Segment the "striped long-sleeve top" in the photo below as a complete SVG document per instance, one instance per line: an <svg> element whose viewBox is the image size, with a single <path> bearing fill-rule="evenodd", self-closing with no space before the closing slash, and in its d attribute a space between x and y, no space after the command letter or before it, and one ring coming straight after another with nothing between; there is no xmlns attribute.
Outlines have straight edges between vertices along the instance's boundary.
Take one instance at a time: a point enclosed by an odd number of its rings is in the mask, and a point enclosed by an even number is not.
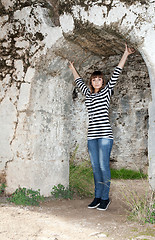
<svg viewBox="0 0 155 240"><path fill-rule="evenodd" d="M109 82L107 84L100 92L96 93L90 93L90 89L86 86L82 79L83 78L78 78L75 80L76 84L78 87L86 97L85 102L88 112L89 121L88 132L88 139L107 138L113 139L113 135L112 130L109 119L109 114L110 98L114 87L120 74L122 69L120 67L116 67L111 77Z"/></svg>

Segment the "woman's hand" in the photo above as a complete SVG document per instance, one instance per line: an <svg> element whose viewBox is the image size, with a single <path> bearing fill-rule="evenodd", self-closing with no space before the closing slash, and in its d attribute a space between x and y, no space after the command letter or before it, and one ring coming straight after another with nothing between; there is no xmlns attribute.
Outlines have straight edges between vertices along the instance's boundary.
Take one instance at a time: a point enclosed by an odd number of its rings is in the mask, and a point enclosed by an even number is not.
<svg viewBox="0 0 155 240"><path fill-rule="evenodd" d="M74 62L69 61L69 67L71 70L73 74L74 78L75 79L80 78L80 77L74 66Z"/></svg>
<svg viewBox="0 0 155 240"><path fill-rule="evenodd" d="M125 42L125 53L128 55L132 54L136 51L135 50L134 48L129 48Z"/></svg>
<svg viewBox="0 0 155 240"><path fill-rule="evenodd" d="M74 62L69 61L69 67L71 70L75 69L74 64L73 66Z"/></svg>
<svg viewBox="0 0 155 240"><path fill-rule="evenodd" d="M123 68L128 56L131 54L132 54L136 51L132 48L130 48L126 45L128 44L125 44L125 50L123 55L118 65L118 67Z"/></svg>

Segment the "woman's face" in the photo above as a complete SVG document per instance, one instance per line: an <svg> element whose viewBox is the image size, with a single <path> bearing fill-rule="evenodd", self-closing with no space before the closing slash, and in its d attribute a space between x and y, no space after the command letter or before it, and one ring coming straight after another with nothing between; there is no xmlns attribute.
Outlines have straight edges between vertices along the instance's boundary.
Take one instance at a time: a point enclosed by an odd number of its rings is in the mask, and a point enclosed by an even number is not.
<svg viewBox="0 0 155 240"><path fill-rule="evenodd" d="M94 77L96 78L92 78L92 85L95 90L95 93L99 91L100 87L101 88L103 84L103 79L100 77Z"/></svg>

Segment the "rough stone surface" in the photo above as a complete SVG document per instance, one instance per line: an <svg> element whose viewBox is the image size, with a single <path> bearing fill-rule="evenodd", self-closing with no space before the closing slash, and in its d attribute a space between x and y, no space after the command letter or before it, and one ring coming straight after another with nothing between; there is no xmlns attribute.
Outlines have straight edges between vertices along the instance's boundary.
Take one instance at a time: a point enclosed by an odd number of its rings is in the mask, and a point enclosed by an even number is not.
<svg viewBox="0 0 155 240"><path fill-rule="evenodd" d="M124 41L138 49L134 56L130 56L116 87L111 102L111 109L110 116L115 138L115 142L111 160L112 166L119 168L123 167L147 171L149 161L149 174L151 186L155 189L155 174L154 170L155 152L153 144L155 136L154 114L155 88L155 54L154 41L155 37L154 30L154 2L148 1L93 1L62 1L22 0L18 1L0 0L0 43L0 66L1 70L0 77L0 130L1 134L0 141L1 148L0 155L0 175L2 179L6 178L8 194L12 192L20 185L28 188L41 189L41 193L48 196L53 186L59 183L67 186L69 177L69 160L78 145L76 160L88 159L87 146L87 114L84 102L84 98L74 84L72 75L68 67L68 60L75 61L75 65L87 84L91 72L97 69L102 69L108 82L114 68L118 63L124 48Z"/></svg>
<svg viewBox="0 0 155 240"><path fill-rule="evenodd" d="M61 14L60 21L65 37L69 40L79 45L84 49L98 55L102 55L106 57L117 54L121 51L122 44L125 40L136 48L141 54L147 66L150 78L152 98L152 105L154 105L155 91L155 81L154 77L155 67L155 49L153 45L155 37L154 25L155 17L153 13L154 11L154 2L152 1L108 1L77 1L76 5L68 1L60 1L61 5ZM128 139L135 141L136 143L124 145L123 143L124 159L120 160L123 164L127 162L129 167L133 166L133 162L137 167L137 157L139 158L138 162L141 163L147 154L147 149L144 147L146 143L143 142L145 134L144 132L139 134L139 126L145 125L145 130L147 127L147 112L143 107L148 105L148 103L141 102L138 98L138 104L135 102L128 104L128 100L124 98L120 105L123 105L123 109L127 108L130 113L132 110L132 106L140 108L131 114L133 118L130 122L135 130L134 138L132 132ZM155 137L149 130L149 153L148 153L150 165L149 170L149 179L152 187L154 190L155 174L155 170L153 167L155 160L155 149L150 142L154 143ZM117 139L118 146L125 129L125 123L124 126L120 123L116 131L120 129L120 135ZM138 121L144 117L146 122L142 124ZM155 126L153 121L150 120L151 126L154 130ZM64 24L65 21L69 23L70 27ZM134 150L139 148L140 154ZM130 152L127 148L130 145ZM141 140L137 139L141 135ZM144 170L144 165L140 167ZM151 109L148 111L152 113ZM126 125L128 129L128 122ZM146 85L145 85L144 89L146 89ZM118 111L116 115L119 115ZM122 142L126 143L126 140ZM65 14L63 11L64 8Z"/></svg>
<svg viewBox="0 0 155 240"><path fill-rule="evenodd" d="M51 7L42 1L20 1L20 3L7 1L1 1L1 47L1 79L0 120L1 136L0 169L3 175L6 174L7 188L8 193L13 192L18 186L36 189L40 189L42 194L49 196L53 186L61 182L64 186L68 186L69 170L69 153L67 149L69 137L67 114L69 110L69 104L72 98L71 94L73 86L64 81L66 72L62 67L67 64L59 57L55 56L51 48L59 38L62 38L62 32L60 27L55 27L50 18L50 13Z"/></svg>

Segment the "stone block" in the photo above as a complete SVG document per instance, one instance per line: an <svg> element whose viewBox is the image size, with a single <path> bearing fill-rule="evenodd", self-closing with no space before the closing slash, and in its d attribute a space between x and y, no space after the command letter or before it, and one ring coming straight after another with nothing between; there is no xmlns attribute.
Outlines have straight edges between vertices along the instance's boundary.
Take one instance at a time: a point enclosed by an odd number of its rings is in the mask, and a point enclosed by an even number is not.
<svg viewBox="0 0 155 240"><path fill-rule="evenodd" d="M29 104L30 99L30 95L31 85L28 83L22 83L21 86L20 90L19 99L17 107L18 111L25 111L27 108Z"/></svg>

